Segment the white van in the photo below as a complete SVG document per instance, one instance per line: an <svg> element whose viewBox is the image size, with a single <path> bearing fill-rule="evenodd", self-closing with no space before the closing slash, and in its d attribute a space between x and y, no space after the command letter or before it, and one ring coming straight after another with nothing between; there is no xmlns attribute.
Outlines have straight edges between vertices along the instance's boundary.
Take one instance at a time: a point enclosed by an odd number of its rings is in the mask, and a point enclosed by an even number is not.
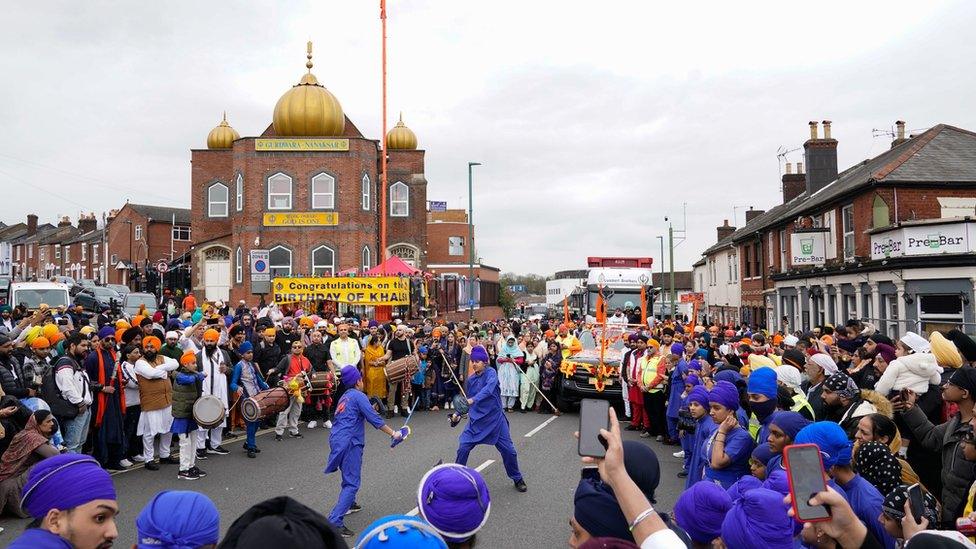
<svg viewBox="0 0 976 549"><path fill-rule="evenodd" d="M12 307L23 305L30 310L37 310L41 304L45 304L54 309L60 306L66 307L70 306L69 285L55 282L13 282L9 284L8 302Z"/></svg>

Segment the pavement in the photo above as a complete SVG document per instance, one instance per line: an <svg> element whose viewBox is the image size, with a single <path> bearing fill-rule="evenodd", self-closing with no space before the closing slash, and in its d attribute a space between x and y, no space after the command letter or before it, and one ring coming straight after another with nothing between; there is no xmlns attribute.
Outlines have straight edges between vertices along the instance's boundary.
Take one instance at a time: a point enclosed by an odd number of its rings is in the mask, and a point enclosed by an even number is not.
<svg viewBox="0 0 976 549"><path fill-rule="evenodd" d="M328 430L320 427L310 431L303 423L300 429L305 438L274 441L273 431L261 431L256 442L262 451L255 460L245 457L242 440L223 443L231 453L225 456L214 455L196 464L209 475L197 481L177 480L177 465L164 465L156 472L145 470L141 465L113 475L121 509L117 546L128 547L136 540L135 518L151 496L162 490L194 490L207 494L222 512L221 529L224 533L237 516L256 503L275 496L287 495L326 515L335 503L340 487L340 474L323 475L328 452ZM514 412L508 415L521 469L529 491L519 494L506 474L499 455L493 447L478 446L471 454L468 465L482 472L490 489L492 501L489 521L478 535L479 547L565 547L570 533L568 522L573 510L573 497L581 465L573 432L578 429L578 414L556 416ZM361 489L357 498L364 511L346 517L346 526L359 534L371 521L388 514L415 513L418 484L423 474L436 463L453 461L463 423L453 430L448 425L446 412L417 412L410 421L413 435L393 450L389 446L389 437L368 427ZM669 511L685 483L676 476L682 461L671 454L681 448L639 438L636 432L624 431L625 440L638 440L650 445L659 457L663 474L655 508ZM27 524L28 520L0 519L0 545L6 546ZM399 416L388 422L395 429L404 423Z"/></svg>

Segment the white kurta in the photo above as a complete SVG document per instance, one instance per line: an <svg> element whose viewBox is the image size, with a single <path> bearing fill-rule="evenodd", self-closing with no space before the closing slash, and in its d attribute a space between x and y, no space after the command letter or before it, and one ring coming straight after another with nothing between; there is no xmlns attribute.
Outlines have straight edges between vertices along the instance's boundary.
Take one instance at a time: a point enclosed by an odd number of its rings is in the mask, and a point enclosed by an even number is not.
<svg viewBox="0 0 976 549"><path fill-rule="evenodd" d="M141 411L136 435L144 435L148 434L155 435L169 433L173 422L172 407L168 406L159 410ZM138 375L150 379L158 379L167 378L170 372L176 369L179 365L176 361L168 357L164 357L163 363L155 367L151 365L144 359L137 360L134 370Z"/></svg>
<svg viewBox="0 0 976 549"><path fill-rule="evenodd" d="M222 401L225 410L229 410L228 397L228 383L226 374L220 372L220 366L224 365L229 372L233 367L233 365L225 363L225 356L223 351L219 349L215 352L213 360L206 353L205 349L201 353L202 371L207 375L202 382L202 395L212 395L217 397ZM227 419L225 414L224 422L212 428L227 427Z"/></svg>

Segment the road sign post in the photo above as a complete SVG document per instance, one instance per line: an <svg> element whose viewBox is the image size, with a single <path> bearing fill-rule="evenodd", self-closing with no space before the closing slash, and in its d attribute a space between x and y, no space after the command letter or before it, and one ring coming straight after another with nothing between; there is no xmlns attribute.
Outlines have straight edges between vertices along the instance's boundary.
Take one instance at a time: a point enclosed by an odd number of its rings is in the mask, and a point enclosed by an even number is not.
<svg viewBox="0 0 976 549"><path fill-rule="evenodd" d="M250 273L251 289L251 293L255 295L270 293L271 288L270 263L270 250L251 250L250 255L251 275Z"/></svg>

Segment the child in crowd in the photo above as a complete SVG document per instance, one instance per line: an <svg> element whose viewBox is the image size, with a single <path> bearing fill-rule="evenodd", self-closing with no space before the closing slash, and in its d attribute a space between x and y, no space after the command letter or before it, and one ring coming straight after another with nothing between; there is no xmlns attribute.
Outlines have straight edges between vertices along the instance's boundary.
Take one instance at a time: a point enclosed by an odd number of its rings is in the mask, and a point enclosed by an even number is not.
<svg viewBox="0 0 976 549"><path fill-rule="evenodd" d="M430 387L426 385L428 371L430 368L428 357L428 349L425 345L418 348L419 362L419 370L411 377L411 386L413 394L421 401L416 406L421 410L429 410L431 406L430 397L431 392Z"/></svg>

